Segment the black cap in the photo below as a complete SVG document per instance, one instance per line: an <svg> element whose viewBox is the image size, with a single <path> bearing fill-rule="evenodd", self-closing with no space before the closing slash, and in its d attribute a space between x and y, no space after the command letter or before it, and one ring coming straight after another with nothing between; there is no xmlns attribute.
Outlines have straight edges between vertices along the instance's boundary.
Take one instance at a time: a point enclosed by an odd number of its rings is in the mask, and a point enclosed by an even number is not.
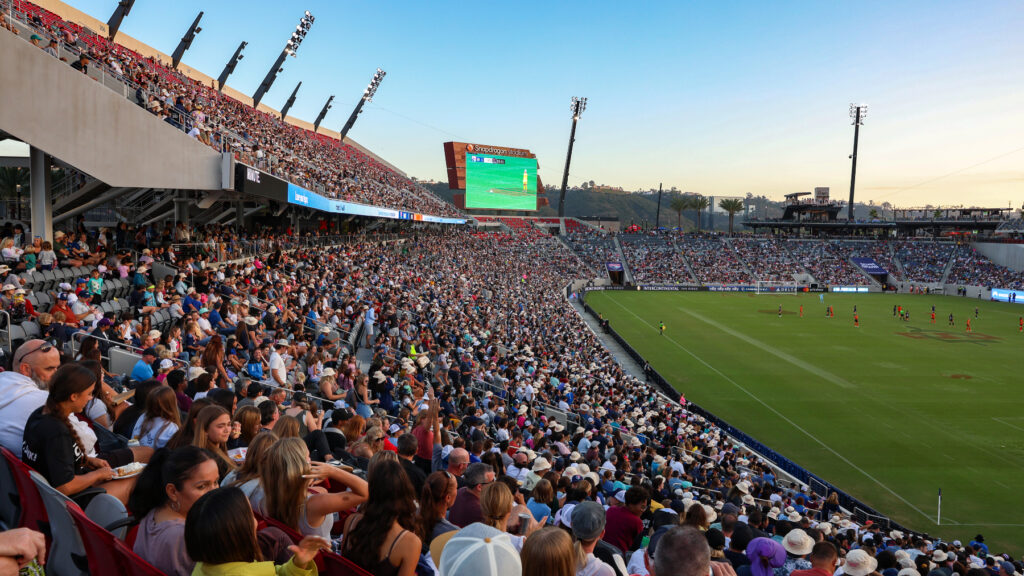
<svg viewBox="0 0 1024 576"><path fill-rule="evenodd" d="M156 357L158 355L155 349L156 348L151 347L144 350L143 349L142 355L144 356L148 355Z"/></svg>

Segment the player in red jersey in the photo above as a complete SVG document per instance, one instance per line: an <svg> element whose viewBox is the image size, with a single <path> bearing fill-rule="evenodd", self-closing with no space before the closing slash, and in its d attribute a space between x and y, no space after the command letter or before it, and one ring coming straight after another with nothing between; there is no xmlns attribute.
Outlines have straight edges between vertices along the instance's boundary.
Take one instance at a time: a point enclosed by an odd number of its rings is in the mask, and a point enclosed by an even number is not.
<svg viewBox="0 0 1024 576"><path fill-rule="evenodd" d="M855 327L859 327L859 315L855 313L854 315L854 319Z"/></svg>

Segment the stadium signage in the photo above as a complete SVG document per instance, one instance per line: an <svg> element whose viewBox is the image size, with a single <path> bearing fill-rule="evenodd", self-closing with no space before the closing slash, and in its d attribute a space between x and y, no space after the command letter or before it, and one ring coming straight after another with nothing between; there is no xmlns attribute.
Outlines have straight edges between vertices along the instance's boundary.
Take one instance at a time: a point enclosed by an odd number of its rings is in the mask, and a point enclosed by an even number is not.
<svg viewBox="0 0 1024 576"><path fill-rule="evenodd" d="M237 163L235 175L235 190L241 193L255 195L279 201L283 200L288 190L288 184L283 180L245 164Z"/></svg>
<svg viewBox="0 0 1024 576"><path fill-rule="evenodd" d="M527 158L532 156L528 150L490 146L467 144L466 149L468 153L485 154L508 156L514 156Z"/></svg>
<svg viewBox="0 0 1024 576"><path fill-rule="evenodd" d="M992 301L997 301L1013 303L1024 304L1024 290L1016 290L996 288L992 288L990 297Z"/></svg>
<svg viewBox="0 0 1024 576"><path fill-rule="evenodd" d="M866 286L833 286L829 288L832 292L841 293L865 293L869 292L869 288Z"/></svg>
<svg viewBox="0 0 1024 576"><path fill-rule="evenodd" d="M608 272L620 272L624 270L623 266L621 262L607 262L606 265Z"/></svg>
<svg viewBox="0 0 1024 576"><path fill-rule="evenodd" d="M639 291L703 291L707 289L705 287L690 285L639 285L635 287Z"/></svg>
<svg viewBox="0 0 1024 576"><path fill-rule="evenodd" d="M714 292L757 292L757 286L745 285L713 285L707 287L709 291Z"/></svg>
<svg viewBox="0 0 1024 576"><path fill-rule="evenodd" d="M355 203L330 199L307 190L294 184L287 183L287 201L292 204L304 206L325 212L390 219L419 221L432 223L453 224L466 224L466 219L447 218L417 213L407 212Z"/></svg>
<svg viewBox="0 0 1024 576"><path fill-rule="evenodd" d="M874 275L888 274L886 270L874 260L870 258L855 257L850 260L857 265L863 270L869 274Z"/></svg>

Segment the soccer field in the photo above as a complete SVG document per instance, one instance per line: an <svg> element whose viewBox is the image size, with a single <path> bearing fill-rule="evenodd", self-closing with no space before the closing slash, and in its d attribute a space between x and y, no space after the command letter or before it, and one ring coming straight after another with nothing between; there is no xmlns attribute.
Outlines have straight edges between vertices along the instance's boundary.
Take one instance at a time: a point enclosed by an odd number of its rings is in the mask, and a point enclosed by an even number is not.
<svg viewBox="0 0 1024 576"><path fill-rule="evenodd" d="M834 306L835 318L827 319L818 295L607 291L589 293L586 301L686 397L833 484L908 527L950 540L968 541L980 531L995 550L1021 552L1024 535L1024 397L1024 334L1017 333L1022 306L943 296L869 294L824 296L824 304ZM893 317L893 305L908 307L912 317L905 322ZM936 525L938 489L943 493L941 526ZM662 320L668 326L663 337L656 328ZM854 327L853 306L859 313L860 327ZM965 333L966 319L972 320L973 333ZM937 310L935 324L930 321L931 305ZM948 313L953 312L956 326L948 326Z"/></svg>

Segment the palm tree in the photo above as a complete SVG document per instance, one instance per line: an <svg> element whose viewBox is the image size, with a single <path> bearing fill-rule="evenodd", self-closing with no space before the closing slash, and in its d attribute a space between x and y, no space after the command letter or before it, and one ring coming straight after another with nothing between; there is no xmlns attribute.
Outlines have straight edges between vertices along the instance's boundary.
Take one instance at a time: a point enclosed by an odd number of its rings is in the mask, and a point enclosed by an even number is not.
<svg viewBox="0 0 1024 576"><path fill-rule="evenodd" d="M701 217L703 210L710 206L710 200L706 197L698 195L692 197L690 201L690 208L694 209L696 213L696 226L698 234L701 230Z"/></svg>
<svg viewBox="0 0 1024 576"><path fill-rule="evenodd" d="M669 205L670 209L677 212L677 226L680 230L682 229L681 220L682 212L690 208L690 199L685 196L678 196L673 198Z"/></svg>
<svg viewBox="0 0 1024 576"><path fill-rule="evenodd" d="M743 202L741 199L734 198L730 199L722 199L719 203L719 207L728 213L729 219L729 234L731 237L733 233L734 215L743 210Z"/></svg>
<svg viewBox="0 0 1024 576"><path fill-rule="evenodd" d="M873 220L877 220L879 215L878 210L873 208L869 211L869 217Z"/></svg>
<svg viewBox="0 0 1024 576"><path fill-rule="evenodd" d="M29 194L29 185L30 175L29 170L17 167L2 167L0 170L0 198L10 206L20 199L19 190ZM20 204L17 208L18 214L14 216L9 212L7 215L8 218L16 217L20 219Z"/></svg>

